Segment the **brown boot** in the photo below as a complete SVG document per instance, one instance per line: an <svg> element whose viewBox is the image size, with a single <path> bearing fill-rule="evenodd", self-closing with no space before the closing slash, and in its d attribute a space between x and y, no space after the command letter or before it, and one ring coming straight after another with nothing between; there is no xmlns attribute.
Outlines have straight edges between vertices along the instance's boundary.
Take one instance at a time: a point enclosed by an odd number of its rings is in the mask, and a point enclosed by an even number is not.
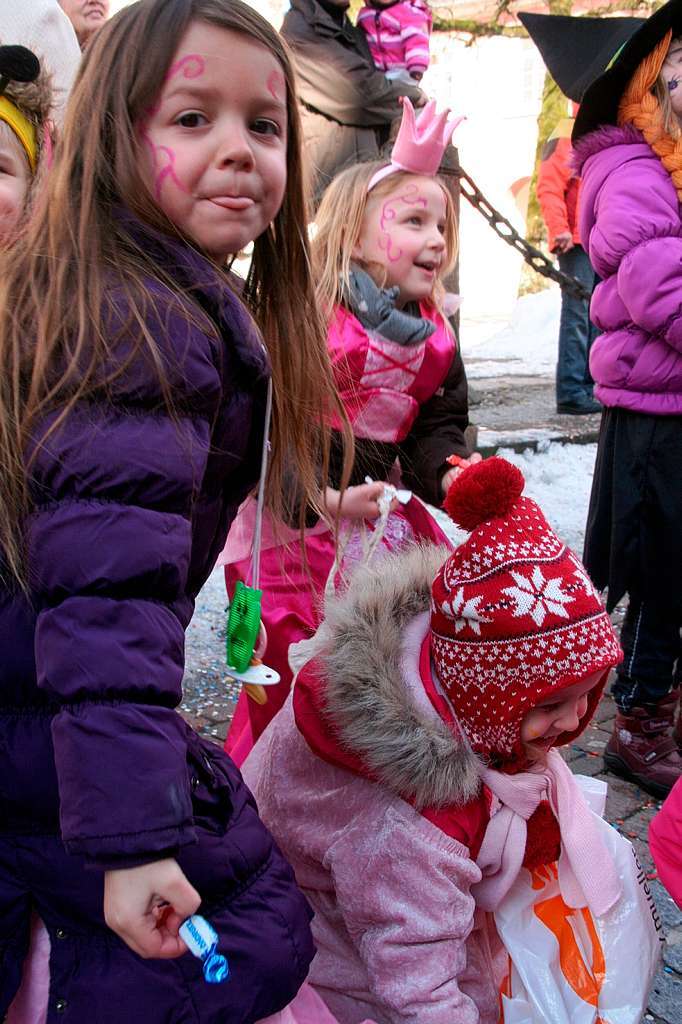
<svg viewBox="0 0 682 1024"><path fill-rule="evenodd" d="M648 792L659 798L664 798L682 774L682 758L678 750L676 741L671 734L679 693L674 691L656 705L633 707L628 715L617 711L614 727L614 731L605 748L604 759L606 765L613 773L636 783Z"/></svg>

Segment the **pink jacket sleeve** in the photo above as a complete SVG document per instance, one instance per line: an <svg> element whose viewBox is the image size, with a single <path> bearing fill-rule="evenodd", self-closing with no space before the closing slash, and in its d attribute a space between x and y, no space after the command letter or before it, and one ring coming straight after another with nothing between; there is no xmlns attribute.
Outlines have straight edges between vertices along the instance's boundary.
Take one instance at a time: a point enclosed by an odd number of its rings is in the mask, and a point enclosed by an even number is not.
<svg viewBox="0 0 682 1024"><path fill-rule="evenodd" d="M432 21L431 11L424 5L420 3L406 3L401 6L402 37L404 45L405 64L409 72L425 72L429 65L430 55L430 36Z"/></svg>
<svg viewBox="0 0 682 1024"><path fill-rule="evenodd" d="M652 820L649 830L650 849L661 880L663 884L677 904L682 908L682 779L679 779L658 813Z"/></svg>
<svg viewBox="0 0 682 1024"><path fill-rule="evenodd" d="M466 968L466 941L473 927L475 905L469 888L482 877L465 847L436 830L416 831L394 807L389 807L380 823L356 817L351 828L343 830L327 855L338 904L349 934L368 973L371 988L380 1004L383 1017L392 1024L479 1024L479 1013L471 998L459 989L458 978Z"/></svg>

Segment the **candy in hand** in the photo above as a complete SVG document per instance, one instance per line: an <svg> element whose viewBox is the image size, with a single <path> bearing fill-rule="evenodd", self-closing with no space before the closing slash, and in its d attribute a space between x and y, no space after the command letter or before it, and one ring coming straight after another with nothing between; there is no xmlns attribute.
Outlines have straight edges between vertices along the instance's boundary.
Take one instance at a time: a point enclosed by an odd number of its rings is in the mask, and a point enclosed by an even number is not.
<svg viewBox="0 0 682 1024"><path fill-rule="evenodd" d="M220 983L226 981L229 976L229 966L226 957L217 953L218 935L207 920L199 915L194 915L185 920L179 929L179 936L185 943L192 954L203 961L203 973L207 983Z"/></svg>

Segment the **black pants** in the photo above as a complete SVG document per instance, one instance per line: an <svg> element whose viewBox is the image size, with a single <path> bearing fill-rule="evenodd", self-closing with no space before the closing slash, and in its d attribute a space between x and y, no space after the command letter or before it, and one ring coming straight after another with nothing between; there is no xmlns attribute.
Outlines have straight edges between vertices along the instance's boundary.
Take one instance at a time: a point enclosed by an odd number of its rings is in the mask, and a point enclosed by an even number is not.
<svg viewBox="0 0 682 1024"><path fill-rule="evenodd" d="M608 587L607 607L610 612L627 592L630 602L621 637L625 656L613 691L620 710L629 710L633 704L656 703L667 694L675 681L682 679L680 632L682 624L682 415L666 416L634 412L616 407L604 409L585 540L584 562L598 590Z"/></svg>
<svg viewBox="0 0 682 1024"><path fill-rule="evenodd" d="M651 603L631 598L621 633L621 642L626 657L617 670L617 678L612 691L616 703L620 710L626 713L635 705L655 704L668 694L673 684L678 685L682 676L682 650L680 634L681 623L675 614L664 608Z"/></svg>

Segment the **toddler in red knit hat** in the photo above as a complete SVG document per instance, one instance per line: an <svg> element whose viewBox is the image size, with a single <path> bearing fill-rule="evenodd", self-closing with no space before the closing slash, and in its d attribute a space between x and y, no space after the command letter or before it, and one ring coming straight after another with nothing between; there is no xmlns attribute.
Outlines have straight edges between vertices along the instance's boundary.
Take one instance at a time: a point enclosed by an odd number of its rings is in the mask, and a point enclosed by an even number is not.
<svg viewBox="0 0 682 1024"><path fill-rule="evenodd" d="M621 650L602 603L578 558L554 534L536 503L523 495L522 473L503 459L493 458L465 469L452 485L445 504L450 516L471 535L454 551L420 546L359 571L345 593L330 602L323 626L308 647L292 695L243 765L246 781L315 912L313 927L318 950L309 979L342 1024L367 1018L392 1024L494 1024L499 1020L499 981L504 954L492 918L521 873L559 861L564 876L574 881L595 918L611 909L620 899L620 881L577 784L555 747L570 741L586 727L598 703L609 670L621 660Z"/></svg>
<svg viewBox="0 0 682 1024"><path fill-rule="evenodd" d="M444 505L453 520L472 534L441 567L432 588L431 650L436 677L474 751L506 771L517 770L541 749L572 740L585 726L600 697L607 671L622 658L607 612L577 556L555 535L535 501L522 496L524 479L520 471L505 460L495 457L466 475L450 490Z"/></svg>

